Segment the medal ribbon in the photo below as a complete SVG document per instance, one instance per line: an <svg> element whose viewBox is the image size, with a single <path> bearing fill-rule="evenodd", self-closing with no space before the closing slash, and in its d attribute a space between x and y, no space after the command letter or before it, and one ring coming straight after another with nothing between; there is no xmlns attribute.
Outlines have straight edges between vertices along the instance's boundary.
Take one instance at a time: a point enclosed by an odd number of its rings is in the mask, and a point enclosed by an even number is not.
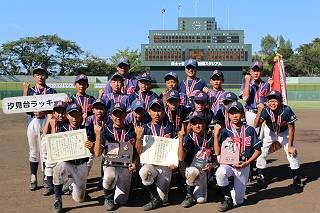
<svg viewBox="0 0 320 213"><path fill-rule="evenodd" d="M165 137L164 136L164 129L162 125L160 128L160 134L158 135L154 124L151 124L151 129L153 136Z"/></svg>
<svg viewBox="0 0 320 213"><path fill-rule="evenodd" d="M186 87L186 92L189 99L194 89L196 82L196 80L192 80L191 86L189 88L188 84L188 80L186 80L186 85L185 83Z"/></svg>
<svg viewBox="0 0 320 213"><path fill-rule="evenodd" d="M94 123L94 125L97 125L97 124L102 127L104 127L104 121L102 120L101 121L97 121L97 119L95 115L93 119L93 123ZM101 123L99 124L99 123ZM101 124L101 125L100 125Z"/></svg>
<svg viewBox="0 0 320 213"><path fill-rule="evenodd" d="M258 90L255 90L255 94L256 104L257 106L260 102L260 93L262 89L262 85L263 87L262 82L260 82L259 85Z"/></svg>
<svg viewBox="0 0 320 213"><path fill-rule="evenodd" d="M223 93L223 91L218 91L216 96L216 100L212 103L211 109L214 110L219 100L219 99Z"/></svg>
<svg viewBox="0 0 320 213"><path fill-rule="evenodd" d="M143 97L141 92L139 92L139 94L138 99L142 101L144 101L144 102L145 104L145 109L147 109L149 100L150 97L146 94L145 99L146 100L143 100Z"/></svg>
<svg viewBox="0 0 320 213"><path fill-rule="evenodd" d="M81 96L77 96L77 101L80 106L82 110L83 115L85 113L87 113L88 105L88 98L84 96L83 95L84 100L83 104L80 97Z"/></svg>
<svg viewBox="0 0 320 213"><path fill-rule="evenodd" d="M113 126L113 130L115 141L121 143L125 142L125 132L122 128L121 133L121 137L119 141L119 137L118 132Z"/></svg>
<svg viewBox="0 0 320 213"><path fill-rule="evenodd" d="M114 93L111 94L111 99L112 99L114 103L121 102L122 98L122 96L120 93L119 95L116 102L115 98Z"/></svg>
<svg viewBox="0 0 320 213"><path fill-rule="evenodd" d="M204 136L204 137L200 153L197 155L199 156L206 150L207 138L205 133ZM196 135L193 131L192 135L194 143L200 148L199 141L198 143L197 133Z"/></svg>
<svg viewBox="0 0 320 213"><path fill-rule="evenodd" d="M275 117L273 112L271 111L273 110L270 110L271 120L274 132L277 134L275 135L278 135L280 131L281 121L282 113L278 115L277 119L277 123L275 120Z"/></svg>
<svg viewBox="0 0 320 213"><path fill-rule="evenodd" d="M235 142L240 146L240 150L242 154L243 153L245 149L245 125L242 125L240 135L242 136L240 137L236 129L233 128L231 124L230 126L233 134L233 138L234 142Z"/></svg>
<svg viewBox="0 0 320 213"><path fill-rule="evenodd" d="M36 94L39 95L43 95L47 94L47 87L42 88L44 89L42 93L41 94L40 88L39 88L35 86Z"/></svg>

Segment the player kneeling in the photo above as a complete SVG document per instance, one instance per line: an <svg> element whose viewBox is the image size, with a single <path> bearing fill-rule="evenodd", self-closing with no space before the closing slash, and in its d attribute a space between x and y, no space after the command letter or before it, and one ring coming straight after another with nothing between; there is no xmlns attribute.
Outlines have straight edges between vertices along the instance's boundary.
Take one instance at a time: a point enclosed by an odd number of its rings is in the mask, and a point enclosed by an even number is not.
<svg viewBox="0 0 320 213"><path fill-rule="evenodd" d="M292 186L302 190L303 186L301 181L300 170L300 166L298 154L293 142L294 138L296 116L290 107L283 104L282 101L282 96L280 92L276 91L271 91L266 95L267 102L267 106L266 108L261 104L258 105L258 112L255 121L255 126L258 127L265 121L267 125L262 128L264 134L262 141L263 142L262 149L262 154L258 157L256 165L258 169L258 187L262 188L266 187L264 176L264 169L266 168L267 164L266 160L269 153L271 153L276 150L271 151L272 147L278 144L278 148L283 147L288 159L292 173L293 182Z"/></svg>
<svg viewBox="0 0 320 213"><path fill-rule="evenodd" d="M96 140L94 147L94 151L96 158L102 154L103 154L107 160L103 167L104 172L102 185L103 185L105 200L105 206L107 211L112 211L116 209L116 205L123 205L127 203L129 195L131 184L131 180L132 174L136 169L135 163L137 159L137 152L133 150L133 162L128 164L128 167L124 167L123 162L122 164L108 160L108 155L111 155L114 150L120 154L121 150L121 144L125 143L123 149L127 151L132 144L133 148L136 140L135 135L134 129L132 125L125 125L124 123L126 115L126 108L124 104L120 103L115 103L111 110L111 117L112 123L107 126L103 131L102 130L101 127L95 126L96 135L100 135L102 133L102 140Z"/></svg>
<svg viewBox="0 0 320 213"><path fill-rule="evenodd" d="M187 194L184 200L181 205L185 208L191 207L195 202L199 203L203 203L207 201L207 172L213 169L213 164L211 160L214 159L212 155L213 143L213 137L207 133L206 120L205 114L202 112L193 112L190 117L191 133L186 135L183 127L179 133L179 162L184 161L179 165L190 165L185 168L180 168L183 166L179 166L181 172L182 170L185 175L187 186Z"/></svg>
<svg viewBox="0 0 320 213"><path fill-rule="evenodd" d="M55 197L54 210L57 213L63 212L62 205L62 190L65 177L72 176L73 180L72 186L73 190L72 191L72 195L73 199L77 202L83 202L85 198L86 187L88 172L88 167L87 163L90 158L83 158L79 159L62 162L59 162L53 169L53 180ZM66 112L69 123L63 125L59 128L57 132L62 132L75 130L80 129L81 122L82 116L82 112L81 107L77 104L73 103L68 106ZM93 143L86 140L85 147L89 149L93 147ZM92 153L94 151L90 150Z"/></svg>
<svg viewBox="0 0 320 213"><path fill-rule="evenodd" d="M215 126L214 134L215 134L214 148L216 153L220 156L220 165L216 172L216 178L218 186L220 187L224 196L224 199L217 211L223 212L243 203L250 170L250 165L261 153L261 144L254 128L245 124L241 121L244 116L244 110L242 104L239 102L233 102L228 107L228 111L230 123L231 125L221 131L221 127L218 125ZM234 176L233 190L230 190L229 183L229 177ZM219 136L220 133L220 139L216 140ZM234 159L233 162L229 159Z"/></svg>

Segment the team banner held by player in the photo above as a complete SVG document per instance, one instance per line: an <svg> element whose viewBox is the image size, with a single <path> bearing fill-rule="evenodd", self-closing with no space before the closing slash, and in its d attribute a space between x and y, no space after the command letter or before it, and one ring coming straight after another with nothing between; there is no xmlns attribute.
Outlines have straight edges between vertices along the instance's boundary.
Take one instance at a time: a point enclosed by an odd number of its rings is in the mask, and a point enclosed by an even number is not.
<svg viewBox="0 0 320 213"><path fill-rule="evenodd" d="M7 114L19 113L32 112L43 111L52 110L54 105L54 102L59 101L65 101L68 96L64 93L59 93L55 94L48 94L42 95L26 96L14 97L4 98L2 101L2 108L4 113Z"/></svg>
<svg viewBox="0 0 320 213"><path fill-rule="evenodd" d="M58 133L46 135L44 139L46 143L47 155L47 163L55 163L65 161L78 159L85 158L90 156L90 151L84 146L84 142L87 138L86 129L79 129L81 130L76 130Z"/></svg>
<svg viewBox="0 0 320 213"><path fill-rule="evenodd" d="M178 153L179 139L174 139L156 136L149 135L145 135L143 139L143 151L141 155L140 156L140 161L143 165L144 163L149 164L163 166L168 166L173 165L178 166Z"/></svg>
<svg viewBox="0 0 320 213"><path fill-rule="evenodd" d="M286 80L286 76L285 69L282 57L280 54L276 54L275 59L274 57L273 75L272 73L273 83L270 89L275 90L281 92L283 97L283 104L287 105L288 104L287 91Z"/></svg>

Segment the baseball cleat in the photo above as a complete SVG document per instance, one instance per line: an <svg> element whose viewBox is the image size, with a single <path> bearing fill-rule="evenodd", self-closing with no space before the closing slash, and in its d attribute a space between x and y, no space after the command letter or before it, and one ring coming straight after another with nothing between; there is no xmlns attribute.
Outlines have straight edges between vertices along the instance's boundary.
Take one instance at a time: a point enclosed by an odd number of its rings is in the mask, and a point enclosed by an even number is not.
<svg viewBox="0 0 320 213"><path fill-rule="evenodd" d="M62 201L60 200L56 200L54 204L54 213L62 213L63 211L62 205Z"/></svg>
<svg viewBox="0 0 320 213"><path fill-rule="evenodd" d="M49 196L54 194L54 189L49 187L48 187L44 188L44 189L42 193L43 196Z"/></svg>
<svg viewBox="0 0 320 213"><path fill-rule="evenodd" d="M194 205L195 202L192 195L188 194L187 194L184 200L181 204L182 207L187 208L188 208Z"/></svg>
<svg viewBox="0 0 320 213"><path fill-rule="evenodd" d="M233 201L231 197L225 197L225 200L223 201L218 209L219 212L224 212L229 210L233 208Z"/></svg>
<svg viewBox="0 0 320 213"><path fill-rule="evenodd" d="M162 206L162 200L159 198L153 197L150 202L144 205L143 207L144 211L147 211L152 210L158 208Z"/></svg>

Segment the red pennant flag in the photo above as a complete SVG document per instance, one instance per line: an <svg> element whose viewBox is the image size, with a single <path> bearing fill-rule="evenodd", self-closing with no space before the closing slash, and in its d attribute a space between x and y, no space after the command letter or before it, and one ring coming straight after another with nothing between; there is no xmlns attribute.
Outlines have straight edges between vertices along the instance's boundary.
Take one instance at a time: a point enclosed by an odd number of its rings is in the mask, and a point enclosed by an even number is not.
<svg viewBox="0 0 320 213"><path fill-rule="evenodd" d="M286 80L286 76L285 69L282 57L280 54L277 54L275 58L274 57L273 73L272 75L273 83L271 87L271 90L275 90L281 92L281 93L283 97L283 104L287 105L288 104L287 91Z"/></svg>

